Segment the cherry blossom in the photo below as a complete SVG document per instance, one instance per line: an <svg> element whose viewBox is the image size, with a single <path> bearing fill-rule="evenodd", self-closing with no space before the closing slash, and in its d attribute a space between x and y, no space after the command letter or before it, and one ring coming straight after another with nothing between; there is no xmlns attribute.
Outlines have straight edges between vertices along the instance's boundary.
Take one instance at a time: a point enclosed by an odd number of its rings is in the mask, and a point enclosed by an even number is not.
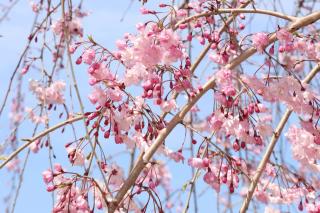
<svg viewBox="0 0 320 213"><path fill-rule="evenodd" d="M261 32L254 34L252 37L252 41L254 46L257 50L259 53L263 53L263 52L265 48L268 44L268 35L266 33Z"/></svg>

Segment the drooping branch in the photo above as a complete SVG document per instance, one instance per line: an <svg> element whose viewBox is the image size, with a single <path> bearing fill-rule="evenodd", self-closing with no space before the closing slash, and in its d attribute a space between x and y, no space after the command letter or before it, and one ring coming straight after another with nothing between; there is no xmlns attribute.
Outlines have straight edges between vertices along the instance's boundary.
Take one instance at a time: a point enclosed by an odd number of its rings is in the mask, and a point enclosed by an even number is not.
<svg viewBox="0 0 320 213"><path fill-rule="evenodd" d="M205 93L211 89L215 86L215 79L213 76L203 87L203 89L192 98L189 101L171 120L164 129L159 132L158 136L154 142L150 147L144 154L139 157L135 165L128 178L124 183L118 192L114 200L108 207L108 212L113 213L116 209L118 205L123 199L127 192L134 184L139 175L148 163L154 154L161 145L166 138L175 127L182 121L184 117L189 111ZM300 18L295 21L288 27L288 31L294 32L305 26L312 24L320 18L320 12L316 12L307 16ZM233 69L239 65L250 57L257 52L256 48L252 47L247 50L242 54L233 60L224 67L227 69ZM269 45L277 40L275 32L268 38L268 45Z"/></svg>
<svg viewBox="0 0 320 213"><path fill-rule="evenodd" d="M43 137L59 128L71 123L78 121L84 118L84 116L82 115L78 115L80 116L73 117L58 124L50 128L49 128L42 132L29 139L23 139L21 140L26 141L25 144L24 144L6 158L5 161L0 164L0 169L1 169L9 162L15 157L22 151L26 148L33 142Z"/></svg>
<svg viewBox="0 0 320 213"><path fill-rule="evenodd" d="M274 132L270 142L262 159L259 164L251 183L245 199L240 210L241 213L242 213L246 212L248 208L256 187L262 174L263 173L272 153L279 138L282 132L284 127L288 121L289 118L293 110L287 109L285 113L282 117L277 127ZM312 69L302 82L304 84L308 84L313 78L320 70L320 64L319 64L313 69Z"/></svg>

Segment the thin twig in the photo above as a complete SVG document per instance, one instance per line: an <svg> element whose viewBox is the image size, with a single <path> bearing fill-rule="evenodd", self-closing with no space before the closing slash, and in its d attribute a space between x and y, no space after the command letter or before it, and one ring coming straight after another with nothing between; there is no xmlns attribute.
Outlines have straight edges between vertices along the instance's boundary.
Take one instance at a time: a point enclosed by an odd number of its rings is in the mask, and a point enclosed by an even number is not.
<svg viewBox="0 0 320 213"><path fill-rule="evenodd" d="M251 9L238 8L234 9L219 9L212 11L203 13L188 17L188 18L182 20L175 25L175 29L179 27L179 25L192 21L190 20L195 20L202 17L210 16L218 14L226 13L237 14L241 13L258 14L263 14L280 18L290 21L295 21L298 19L297 18L292 16L286 15L282 13L272 11L268 10L256 9Z"/></svg>

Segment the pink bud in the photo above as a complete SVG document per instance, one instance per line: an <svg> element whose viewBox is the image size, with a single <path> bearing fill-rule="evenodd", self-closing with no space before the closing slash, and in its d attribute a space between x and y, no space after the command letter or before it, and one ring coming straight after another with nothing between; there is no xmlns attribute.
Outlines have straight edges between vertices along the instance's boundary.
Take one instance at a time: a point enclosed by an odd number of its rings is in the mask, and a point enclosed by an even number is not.
<svg viewBox="0 0 320 213"><path fill-rule="evenodd" d="M75 52L76 48L73 46L69 46L69 53L72 54Z"/></svg>
<svg viewBox="0 0 320 213"><path fill-rule="evenodd" d="M77 66L78 65L82 63L82 57L80 56L76 61Z"/></svg>
<svg viewBox="0 0 320 213"><path fill-rule="evenodd" d="M25 65L27 66L23 67L22 71L21 69L21 74L23 75L27 73L29 69L30 65Z"/></svg>
<svg viewBox="0 0 320 213"><path fill-rule="evenodd" d="M303 211L303 205L301 200L298 206L299 211Z"/></svg>
<svg viewBox="0 0 320 213"><path fill-rule="evenodd" d="M233 144L233 148L236 152L240 150L240 146L238 141L235 141Z"/></svg>
<svg viewBox="0 0 320 213"><path fill-rule="evenodd" d="M53 185L49 185L49 187L48 185L46 190L49 192L51 192L55 190L56 188L57 187Z"/></svg>
<svg viewBox="0 0 320 213"><path fill-rule="evenodd" d="M123 140L121 136L120 135L116 135L115 138L116 145L117 144L122 144L123 142Z"/></svg>

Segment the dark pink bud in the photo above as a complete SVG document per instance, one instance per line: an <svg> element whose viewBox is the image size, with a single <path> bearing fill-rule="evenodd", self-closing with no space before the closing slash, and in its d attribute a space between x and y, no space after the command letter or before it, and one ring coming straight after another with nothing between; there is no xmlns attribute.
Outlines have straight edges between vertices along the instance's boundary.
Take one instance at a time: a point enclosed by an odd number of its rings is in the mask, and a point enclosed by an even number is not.
<svg viewBox="0 0 320 213"><path fill-rule="evenodd" d="M82 63L82 56L80 56L76 61L77 66L78 65Z"/></svg>

